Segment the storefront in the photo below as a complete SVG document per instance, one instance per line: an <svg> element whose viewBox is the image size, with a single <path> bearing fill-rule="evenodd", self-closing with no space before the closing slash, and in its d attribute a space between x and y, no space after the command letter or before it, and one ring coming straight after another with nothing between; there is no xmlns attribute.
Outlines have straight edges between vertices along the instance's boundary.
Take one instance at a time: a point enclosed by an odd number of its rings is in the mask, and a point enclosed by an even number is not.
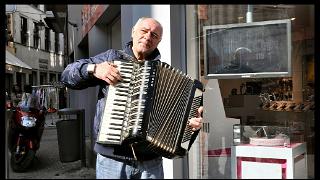
<svg viewBox="0 0 320 180"><path fill-rule="evenodd" d="M266 173L273 174L272 178L295 178L299 177L308 178L314 178L314 131L314 113L315 109L314 102L314 6L310 5L187 5L186 9L186 37L188 73L197 75L206 86L204 96L204 127L198 142L198 148L194 149L195 153L189 153L189 178L250 178L268 177ZM257 138L265 141L258 147L280 147L268 143L274 142L275 136L283 133L288 140L287 149L297 144L303 144L303 152L291 158L276 157L284 161L270 161L271 156L265 161L260 154L254 154L254 150L250 155L240 155L235 145L252 145ZM269 149L279 155L285 144L281 144L280 148ZM258 128L269 129L264 135L258 134ZM237 66L232 61L239 58ZM248 135L248 128L255 132ZM251 174L247 172L255 170L256 174ZM242 161L249 156L252 160ZM304 171L294 172L302 167ZM278 130L284 126L287 130ZM243 156L241 162L238 156ZM249 66L252 70L243 66ZM266 172L268 168L273 170ZM288 162L294 161L293 165ZM281 173L276 173L279 169Z"/></svg>
<svg viewBox="0 0 320 180"><path fill-rule="evenodd" d="M16 84L21 86L20 87L22 89L25 82L28 83L29 81L29 76L32 72L32 67L31 67L27 64L18 58L13 54L10 51L6 50L6 73L5 80L6 84L5 85L6 90L10 95L12 87Z"/></svg>

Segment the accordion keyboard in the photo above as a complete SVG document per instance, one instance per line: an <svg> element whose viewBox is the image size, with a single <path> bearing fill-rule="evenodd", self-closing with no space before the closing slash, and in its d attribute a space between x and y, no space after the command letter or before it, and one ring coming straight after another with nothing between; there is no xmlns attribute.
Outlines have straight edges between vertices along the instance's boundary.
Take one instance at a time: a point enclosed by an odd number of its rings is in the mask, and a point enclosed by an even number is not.
<svg viewBox="0 0 320 180"><path fill-rule="evenodd" d="M122 82L117 84L114 86L109 86L108 92L109 96L107 97L105 109L103 118L100 130L98 138L98 141L111 143L112 144L121 144L121 136L122 132L127 125L122 124L127 122L122 120L125 115L126 107L128 99L130 80L131 82L132 70L133 68L131 63L126 63L119 61L113 61L117 65L117 69L121 72Z"/></svg>

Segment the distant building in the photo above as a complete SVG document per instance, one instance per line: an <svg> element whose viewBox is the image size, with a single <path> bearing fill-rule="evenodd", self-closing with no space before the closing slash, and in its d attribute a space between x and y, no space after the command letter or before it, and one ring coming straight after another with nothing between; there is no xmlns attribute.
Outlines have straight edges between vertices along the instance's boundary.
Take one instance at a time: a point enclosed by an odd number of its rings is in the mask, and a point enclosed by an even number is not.
<svg viewBox="0 0 320 180"><path fill-rule="evenodd" d="M43 20L47 17L46 5L34 4L27 5L6 5L6 14L7 22L6 33L7 37L6 42L6 66L5 87L10 91L15 83L16 84L21 85L22 89L25 84L36 85L40 85L49 84L53 82L59 81L61 73L64 67L64 35L60 32L56 32L45 24Z"/></svg>

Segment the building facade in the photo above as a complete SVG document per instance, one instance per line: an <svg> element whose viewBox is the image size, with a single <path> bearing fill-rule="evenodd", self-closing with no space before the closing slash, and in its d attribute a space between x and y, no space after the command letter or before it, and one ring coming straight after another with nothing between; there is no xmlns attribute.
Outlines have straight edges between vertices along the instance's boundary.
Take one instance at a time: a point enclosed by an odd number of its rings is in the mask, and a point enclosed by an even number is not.
<svg viewBox="0 0 320 180"><path fill-rule="evenodd" d="M30 5L6 5L7 29L7 51L27 65L30 69L23 67L16 68L20 65L14 65L6 63L6 88L9 92L14 84L21 85L22 91L25 84L36 85L45 85L59 81L61 73L64 68L64 37L63 33L54 31L44 23L44 19L48 16L45 5L35 4Z"/></svg>
<svg viewBox="0 0 320 180"><path fill-rule="evenodd" d="M306 160L305 167L309 170L304 175L310 178L314 178L314 123L315 119L314 90L314 6L310 5L216 5L209 5L67 5L68 29L68 47L69 64L77 59L94 56L111 48L120 49L131 39L131 29L139 17L148 16L157 19L163 26L163 38L159 45L162 59L161 60L187 73L193 77L202 81L205 86L204 101L204 122L202 130L187 157L173 160L164 159L165 178L231 178L232 171L231 160L231 147L235 145L234 125L247 126L284 126L292 129L294 133L290 134L291 143L306 143L307 150L303 156ZM244 72L246 76L215 78L207 77L208 68L215 66L217 62L207 57L209 52L214 52L215 49L207 49L215 44L206 40L205 31L208 27L213 28L222 27L218 25L237 27L241 24L259 22L263 24L277 20L285 20L291 23L286 32L290 34L290 41L286 44L287 52L285 60L288 64L290 73L285 76L275 76L274 73L267 74L263 77L255 78ZM83 90L68 90L69 106L73 108L84 108L86 113L86 123L87 151L90 158L90 165L95 167L95 154L92 149L93 148L92 127L96 101L97 88L93 87ZM263 42L274 43L278 40L268 41L256 32L255 47L261 53L254 56L261 60L278 50L269 51L273 47ZM227 41L230 51L245 39L239 39L241 34L237 34L221 39L221 43ZM265 94L274 96L266 102L262 97ZM285 110L286 105L290 104L294 107ZM270 103L266 109L265 103Z"/></svg>

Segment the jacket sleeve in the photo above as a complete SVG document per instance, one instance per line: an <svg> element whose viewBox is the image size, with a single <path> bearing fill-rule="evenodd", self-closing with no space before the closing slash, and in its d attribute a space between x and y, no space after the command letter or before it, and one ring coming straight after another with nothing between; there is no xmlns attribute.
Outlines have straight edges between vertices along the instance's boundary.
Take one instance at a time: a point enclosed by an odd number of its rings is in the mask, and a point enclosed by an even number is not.
<svg viewBox="0 0 320 180"><path fill-rule="evenodd" d="M108 84L106 82L101 80L94 77L89 76L86 70L88 65L88 64L92 63L95 64L103 62L112 60L112 55L113 50L109 50L105 52L104 52L93 57L91 57L87 59L80 59L72 63L67 65L67 66L62 73L61 78L61 82L67 87L72 89L76 89L80 90L85 88L90 87L96 86L102 83Z"/></svg>

